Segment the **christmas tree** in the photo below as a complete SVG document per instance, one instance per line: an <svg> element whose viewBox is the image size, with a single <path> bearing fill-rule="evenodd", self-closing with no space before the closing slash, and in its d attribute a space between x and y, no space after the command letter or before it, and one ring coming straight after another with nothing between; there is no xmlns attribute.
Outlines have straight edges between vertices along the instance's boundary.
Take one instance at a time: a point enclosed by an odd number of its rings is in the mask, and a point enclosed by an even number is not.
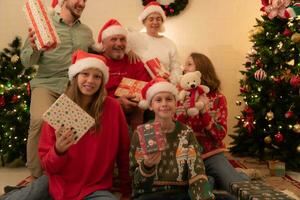
<svg viewBox="0 0 300 200"><path fill-rule="evenodd" d="M10 45L9 43L9 48L5 48L0 54L0 69L1 73L0 80L0 157L2 166L18 158L25 160L26 156L26 146L27 132L29 124L29 115L30 93L30 88L29 81L32 77L34 72L34 68L27 68L25 69L20 60L21 38L16 37Z"/></svg>
<svg viewBox="0 0 300 200"><path fill-rule="evenodd" d="M260 19L256 19L256 24L250 34L250 40L253 44L251 52L247 56L247 60L245 63L245 70L241 71L243 77L240 81L240 97L242 97L245 104L240 115L235 118L239 121L235 127L236 134L229 135L233 138L232 146L229 150L234 154L252 156L264 160L280 160L286 163L287 168L296 170L300 170L300 79L299 75L300 69L300 62L299 58L300 46L300 16L298 16L300 8L300 4L294 1L287 0L275 1L262 0L263 7L262 8L263 14ZM237 105L241 105L242 101L237 101Z"/></svg>

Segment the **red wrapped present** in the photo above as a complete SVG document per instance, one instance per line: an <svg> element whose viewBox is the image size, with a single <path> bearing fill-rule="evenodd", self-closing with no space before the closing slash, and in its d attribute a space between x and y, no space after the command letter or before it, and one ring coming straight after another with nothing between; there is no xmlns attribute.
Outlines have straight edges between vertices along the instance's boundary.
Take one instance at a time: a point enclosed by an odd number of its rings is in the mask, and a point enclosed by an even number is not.
<svg viewBox="0 0 300 200"><path fill-rule="evenodd" d="M141 91L143 87L148 83L144 81L141 81L124 77L121 81L118 87L115 92L115 96L120 96L118 97L125 95L135 95L136 97L131 100L138 102L140 100L141 96Z"/></svg>
<svg viewBox="0 0 300 200"><path fill-rule="evenodd" d="M146 155L152 153L159 151L162 151L166 149L166 136L161 131L161 124L158 122L152 122L154 123L149 123L137 126L137 132L139 137L140 145L144 154Z"/></svg>
<svg viewBox="0 0 300 200"><path fill-rule="evenodd" d="M154 59L150 59L145 62L145 67L149 74L152 78L160 77L166 79L170 76L170 72L161 64L158 58L152 58Z"/></svg>
<svg viewBox="0 0 300 200"><path fill-rule="evenodd" d="M36 37L35 38L35 43L37 47L38 50L47 50L55 48L60 42L59 38L53 25L51 20L48 15L43 4L42 4L41 0L27 0L23 9L24 11L29 25L35 32Z"/></svg>

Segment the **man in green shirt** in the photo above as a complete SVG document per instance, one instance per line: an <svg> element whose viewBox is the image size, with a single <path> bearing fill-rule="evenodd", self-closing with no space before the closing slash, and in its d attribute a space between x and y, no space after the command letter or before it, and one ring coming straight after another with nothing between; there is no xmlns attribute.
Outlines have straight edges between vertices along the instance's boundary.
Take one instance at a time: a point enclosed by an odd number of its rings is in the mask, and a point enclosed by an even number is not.
<svg viewBox="0 0 300 200"><path fill-rule="evenodd" d="M67 75L68 69L71 64L71 54L78 49L85 51L94 43L92 32L87 26L81 23L79 19L85 7L86 0L53 0L52 7L61 6L60 13L54 13L52 20L61 42L57 48L46 51L38 51L34 42L35 33L29 28L29 36L25 43L21 53L21 61L25 67L29 67L33 65L38 65L37 75L30 82L32 91L31 95L30 116L30 125L28 133L27 148L27 165L32 175L23 181L24 185L42 175L42 171L38 154L38 143L42 121L42 115L64 91L68 82L68 77Z"/></svg>

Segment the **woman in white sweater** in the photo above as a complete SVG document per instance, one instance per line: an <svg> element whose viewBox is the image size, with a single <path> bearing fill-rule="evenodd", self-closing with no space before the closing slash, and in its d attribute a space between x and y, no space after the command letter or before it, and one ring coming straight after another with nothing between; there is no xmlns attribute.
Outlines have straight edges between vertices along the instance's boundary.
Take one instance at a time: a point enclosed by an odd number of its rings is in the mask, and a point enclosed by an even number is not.
<svg viewBox="0 0 300 200"><path fill-rule="evenodd" d="M173 83L178 83L178 76L182 74L181 68L178 55L177 48L174 42L168 38L158 33L165 31L163 24L166 20L166 16L163 10L157 2L151 2L146 5L144 9L138 18L140 22L142 22L146 29L146 33L142 33L144 37L143 36L145 43L146 51L142 57L143 61L153 58L158 58L160 62L170 74L169 80Z"/></svg>

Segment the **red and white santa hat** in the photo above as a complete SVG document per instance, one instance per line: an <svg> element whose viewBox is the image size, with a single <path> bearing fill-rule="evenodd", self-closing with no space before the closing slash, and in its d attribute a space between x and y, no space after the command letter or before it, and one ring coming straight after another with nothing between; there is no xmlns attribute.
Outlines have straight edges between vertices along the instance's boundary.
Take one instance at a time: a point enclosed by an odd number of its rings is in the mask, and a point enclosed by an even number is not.
<svg viewBox="0 0 300 200"><path fill-rule="evenodd" d="M155 12L159 13L162 17L163 21L167 20L166 19L166 16L164 11L161 7L159 3L155 1L153 1L149 3L144 7L144 9L140 15L138 16L138 20L143 23L144 19L147 18L148 15Z"/></svg>
<svg viewBox="0 0 300 200"><path fill-rule="evenodd" d="M110 20L106 22L100 30L98 36L98 43L94 45L93 46L94 50L99 51L103 51L102 41L106 38L110 36L117 35L123 35L127 36L127 30L115 19L110 19Z"/></svg>
<svg viewBox="0 0 300 200"><path fill-rule="evenodd" d="M102 72L103 78L103 82L106 84L108 82L109 76L109 72L108 68L106 64L106 60L104 56L88 53L81 50L77 50L77 51L73 53L72 58L72 64L69 68L68 74L69 78L69 80L72 80L74 76L81 72L82 71L89 68L94 68L98 69Z"/></svg>
<svg viewBox="0 0 300 200"><path fill-rule="evenodd" d="M178 96L178 91L175 85L162 78L155 78L146 84L143 88L141 92L142 98L140 102L139 103L139 107L143 109L147 109L149 106L152 99L157 93L162 92L168 92L172 93L175 97L177 100Z"/></svg>
<svg viewBox="0 0 300 200"><path fill-rule="evenodd" d="M58 13L62 12L61 11L61 7L64 1L65 0L51 0L51 5L52 11L54 11Z"/></svg>

